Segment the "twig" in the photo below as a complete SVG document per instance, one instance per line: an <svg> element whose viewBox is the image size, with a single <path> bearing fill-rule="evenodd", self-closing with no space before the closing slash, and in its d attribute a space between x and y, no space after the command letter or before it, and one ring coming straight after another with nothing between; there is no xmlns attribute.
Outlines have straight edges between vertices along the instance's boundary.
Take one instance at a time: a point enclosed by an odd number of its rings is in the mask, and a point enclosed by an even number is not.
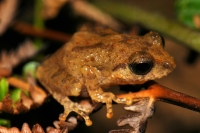
<svg viewBox="0 0 200 133"><path fill-rule="evenodd" d="M152 98L156 100L162 101L176 105L193 110L199 112L200 112L200 99L192 97L182 93L178 92L175 91L163 86L159 84L154 81L150 81L145 84L146 85L149 87L145 90L143 90L139 92L135 93L123 94L117 95L117 97L122 98L126 97L137 98L141 98L148 97Z"/></svg>
<svg viewBox="0 0 200 133"><path fill-rule="evenodd" d="M42 104L47 96L46 92L41 88L35 85L36 86L32 86L28 83L21 80L17 78L11 77L7 78L7 79L9 83L9 85L19 88L26 91L30 92L31 95L34 102L35 103L39 104L40 105Z"/></svg>
<svg viewBox="0 0 200 133"><path fill-rule="evenodd" d="M42 0L43 4L42 13L43 18L46 19L51 19L55 17L56 17L59 12L61 7L69 1L70 0Z"/></svg>
<svg viewBox="0 0 200 133"><path fill-rule="evenodd" d="M0 79L2 77L6 77L12 74L12 70L9 68L0 68Z"/></svg>
<svg viewBox="0 0 200 133"><path fill-rule="evenodd" d="M175 39L179 41L183 42L183 44L199 52L200 52L200 33L197 31L189 29L189 28L182 25L175 21L166 18L162 15L145 11L136 7L132 5L131 6L121 2L111 1L105 0L99 1L101 0L97 0L93 3L103 10L109 13L115 17L127 23L132 24L136 22L141 24L146 27L152 30L155 30Z"/></svg>
<svg viewBox="0 0 200 133"><path fill-rule="evenodd" d="M18 0L3 0L0 4L0 35L2 35L7 28L9 26L15 15L16 9L18 4Z"/></svg>
<svg viewBox="0 0 200 133"><path fill-rule="evenodd" d="M101 10L87 2L88 1L82 0L70 0L70 4L71 2L72 7L76 13L84 17L94 21L101 24L105 25L115 30L120 30L122 27L122 25L111 16L108 14L107 14Z"/></svg>
<svg viewBox="0 0 200 133"><path fill-rule="evenodd" d="M31 25L24 23L20 22L16 22L13 26L13 30L14 29L23 34L30 35L32 36L45 38L58 41L63 42L67 42L71 37L70 35L56 31L55 31L48 29L39 29L35 28Z"/></svg>
<svg viewBox="0 0 200 133"><path fill-rule="evenodd" d="M11 77L7 78L7 79L9 83L9 85L19 88L20 88L26 91L30 91L30 85L27 83L19 79L12 77Z"/></svg>

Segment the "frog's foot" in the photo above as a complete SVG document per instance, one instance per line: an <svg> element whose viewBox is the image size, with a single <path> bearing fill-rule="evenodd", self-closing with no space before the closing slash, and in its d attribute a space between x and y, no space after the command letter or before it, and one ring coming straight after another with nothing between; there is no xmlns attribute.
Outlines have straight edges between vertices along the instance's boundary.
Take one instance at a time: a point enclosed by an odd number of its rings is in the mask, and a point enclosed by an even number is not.
<svg viewBox="0 0 200 133"><path fill-rule="evenodd" d="M131 105L133 102L135 100L130 97L122 98L118 98L116 97L112 100L119 104L122 104Z"/></svg>
<svg viewBox="0 0 200 133"><path fill-rule="evenodd" d="M116 101L114 102L128 105L131 105L132 101L132 98L117 98L113 93L109 92L103 92L102 94L94 95L92 95L91 99L92 97L92 100L98 101L96 102L106 103L107 112L106 116L108 117L106 118L112 118L113 114L112 103L112 101Z"/></svg>
<svg viewBox="0 0 200 133"><path fill-rule="evenodd" d="M92 125L92 121L90 120L89 115L91 113L92 109L88 109L83 107L77 103L72 102L68 97L63 97L58 94L54 94L53 97L60 103L64 106L64 112L59 118L60 121L66 121L66 119L70 112L74 111L75 112L84 118L85 122L87 126L91 126Z"/></svg>

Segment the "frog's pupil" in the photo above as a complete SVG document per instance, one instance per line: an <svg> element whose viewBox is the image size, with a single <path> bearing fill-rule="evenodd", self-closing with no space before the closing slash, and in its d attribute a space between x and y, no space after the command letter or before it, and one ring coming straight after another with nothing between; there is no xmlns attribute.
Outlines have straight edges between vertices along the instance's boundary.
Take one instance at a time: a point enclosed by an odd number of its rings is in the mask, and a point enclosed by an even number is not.
<svg viewBox="0 0 200 133"><path fill-rule="evenodd" d="M148 60L149 61L139 62L134 62L130 64L129 65L130 70L134 73L138 75L144 75L150 72L153 67L153 62Z"/></svg>

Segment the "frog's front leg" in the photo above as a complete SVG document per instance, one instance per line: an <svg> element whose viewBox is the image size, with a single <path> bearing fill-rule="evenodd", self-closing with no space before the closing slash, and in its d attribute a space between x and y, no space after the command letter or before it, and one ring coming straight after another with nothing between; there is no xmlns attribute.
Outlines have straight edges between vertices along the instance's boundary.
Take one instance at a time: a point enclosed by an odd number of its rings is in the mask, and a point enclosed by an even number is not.
<svg viewBox="0 0 200 133"><path fill-rule="evenodd" d="M60 114L59 120L61 121L65 121L66 119L66 118L71 111L73 111L77 113L83 117L87 126L88 126L92 125L92 121L90 120L89 115L91 113L92 109L88 108L85 108L80 105L77 103L72 102L66 95L65 98L62 94L58 93L54 93L53 96L60 104L61 102L61 106L62 104L64 108L64 112L61 116Z"/></svg>
<svg viewBox="0 0 200 133"><path fill-rule="evenodd" d="M97 76L99 73L97 69L93 67L85 66L81 69L83 76L85 84L85 85L92 100L103 103L106 103L107 113L107 118L111 118L113 115L112 105L112 101L116 101L114 102L119 103L130 105L132 103L132 99L130 98L117 98L113 93L109 92L104 92L101 87L98 80Z"/></svg>

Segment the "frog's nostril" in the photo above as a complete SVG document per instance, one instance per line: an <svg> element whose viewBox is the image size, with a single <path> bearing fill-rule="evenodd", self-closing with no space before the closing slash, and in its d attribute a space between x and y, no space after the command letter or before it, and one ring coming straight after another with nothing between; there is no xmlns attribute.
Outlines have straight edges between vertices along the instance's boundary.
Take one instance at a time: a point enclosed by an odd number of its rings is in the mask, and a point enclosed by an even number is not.
<svg viewBox="0 0 200 133"><path fill-rule="evenodd" d="M173 64L168 62L164 62L163 67L167 69L174 69L174 65Z"/></svg>
<svg viewBox="0 0 200 133"><path fill-rule="evenodd" d="M170 66L169 62L164 62L164 65L162 65L166 68L170 68L171 64Z"/></svg>

